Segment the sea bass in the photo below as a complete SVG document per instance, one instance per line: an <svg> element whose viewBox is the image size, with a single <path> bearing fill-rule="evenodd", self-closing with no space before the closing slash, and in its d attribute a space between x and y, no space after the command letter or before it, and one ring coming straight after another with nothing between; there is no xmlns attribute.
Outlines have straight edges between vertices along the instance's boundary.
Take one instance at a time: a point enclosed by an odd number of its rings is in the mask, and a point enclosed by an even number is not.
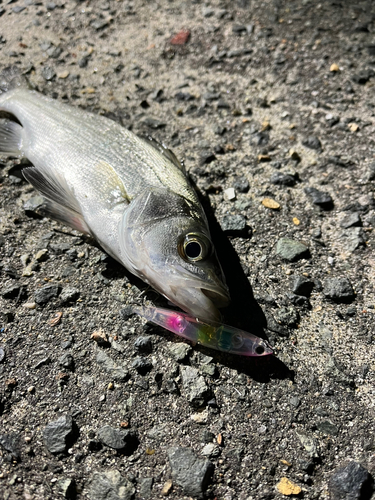
<svg viewBox="0 0 375 500"><path fill-rule="evenodd" d="M196 193L187 178L184 169L171 151L153 140L141 138L111 120L59 102L28 88L13 68L8 68L0 74L0 114L7 117L0 120L0 153L27 158L33 166L23 168L23 176L46 198L43 209L45 214L95 238L106 252L121 263L132 273L145 281L176 305L193 316L209 322L220 319L219 308L229 304L229 294L211 239L206 217Z"/></svg>

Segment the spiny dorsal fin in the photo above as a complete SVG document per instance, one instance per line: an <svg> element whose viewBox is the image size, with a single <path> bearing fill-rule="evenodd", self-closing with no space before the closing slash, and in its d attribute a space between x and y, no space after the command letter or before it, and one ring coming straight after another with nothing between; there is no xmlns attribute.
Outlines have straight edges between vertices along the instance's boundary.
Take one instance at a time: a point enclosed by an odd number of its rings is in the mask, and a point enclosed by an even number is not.
<svg viewBox="0 0 375 500"><path fill-rule="evenodd" d="M175 155L172 150L166 147L162 144L157 141L150 136L142 136L141 138L150 145L152 146L159 152L167 158L178 168L186 175L186 171L184 165L179 161Z"/></svg>

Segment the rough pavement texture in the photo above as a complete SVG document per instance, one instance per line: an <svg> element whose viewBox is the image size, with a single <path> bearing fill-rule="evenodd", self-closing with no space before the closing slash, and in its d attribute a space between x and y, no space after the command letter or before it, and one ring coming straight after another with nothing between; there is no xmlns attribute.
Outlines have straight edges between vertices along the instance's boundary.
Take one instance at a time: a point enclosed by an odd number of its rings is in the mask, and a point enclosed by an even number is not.
<svg viewBox="0 0 375 500"><path fill-rule="evenodd" d="M206 491L208 498L250 500L283 498L276 486L284 477L302 489L303 499L328 499L336 471L354 461L374 476L374 399L375 209L373 191L375 180L375 6L373 2L294 0L133 1L17 0L0 2L0 66L17 64L41 93L109 117L140 134L149 134L170 147L185 164L204 201L233 302L225 312L225 321L268 338L275 348L275 358L242 359L194 346L177 352L172 347L183 341L130 315L129 305L136 303L145 284L132 278L87 238L34 212L40 201L24 204L37 193L17 176L17 160L3 158L0 169L0 349L0 491L5 499L56 500L61 494L86 500L108 495L160 498L163 487L171 500L186 498L173 477L167 454L175 447L189 449L200 459L207 455L215 469ZM78 427L77 439L65 451L51 455L43 441L43 429L63 415L70 415ZM98 432L104 426L137 432L139 446L128 456L100 443ZM277 242L283 238L303 243L309 251L294 262L277 256ZM298 295L293 283L297 275L314 284L309 293ZM102 330L110 342L99 344L90 335ZM205 388L199 408L188 399ZM146 350L135 342L139 337L150 337ZM184 382L185 367L192 367L195 376ZM167 307L167 303L149 292L147 298ZM139 355L150 369L139 371ZM348 281L353 290L340 286Z"/></svg>

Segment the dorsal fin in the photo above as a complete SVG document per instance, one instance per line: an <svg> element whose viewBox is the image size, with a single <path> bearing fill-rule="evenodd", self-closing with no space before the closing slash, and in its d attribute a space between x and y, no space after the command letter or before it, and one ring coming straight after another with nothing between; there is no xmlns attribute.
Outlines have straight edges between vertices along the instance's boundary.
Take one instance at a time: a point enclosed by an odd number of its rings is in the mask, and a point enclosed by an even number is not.
<svg viewBox="0 0 375 500"><path fill-rule="evenodd" d="M143 140L153 147L164 156L170 160L174 165L186 175L186 170L183 164L177 158L173 151L157 141L150 136L142 136L141 139Z"/></svg>

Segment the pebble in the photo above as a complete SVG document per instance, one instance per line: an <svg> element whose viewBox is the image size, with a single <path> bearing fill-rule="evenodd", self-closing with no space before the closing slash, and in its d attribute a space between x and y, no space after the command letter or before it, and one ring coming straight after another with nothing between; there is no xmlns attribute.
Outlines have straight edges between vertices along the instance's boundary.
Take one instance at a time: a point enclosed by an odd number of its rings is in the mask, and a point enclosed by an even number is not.
<svg viewBox="0 0 375 500"><path fill-rule="evenodd" d="M36 291L34 295L34 299L37 304L42 305L47 303L54 298L55 298L60 294L61 290L61 286L59 285L45 285Z"/></svg>
<svg viewBox="0 0 375 500"><path fill-rule="evenodd" d="M119 471L115 470L108 470L104 472L95 472L91 477L89 481L89 496L90 500L106 500L110 499L117 500L133 500L135 493L135 488L129 480L121 475Z"/></svg>
<svg viewBox="0 0 375 500"><path fill-rule="evenodd" d="M270 182L275 185L278 185L288 187L293 187L296 183L296 179L294 175L290 174L286 174L277 171L273 173L270 179Z"/></svg>
<svg viewBox="0 0 375 500"><path fill-rule="evenodd" d="M112 358L111 358L102 351L99 351L97 354L96 360L99 366L109 373L112 378L119 381L125 381L128 377L128 372L120 366L115 363Z"/></svg>
<svg viewBox="0 0 375 500"><path fill-rule="evenodd" d="M266 207L274 210L278 210L280 209L280 205L278 202L271 198L264 198L262 201L262 205Z"/></svg>
<svg viewBox="0 0 375 500"><path fill-rule="evenodd" d="M69 76L70 72L68 70L64 70L64 71L57 73L57 77L60 79L65 79Z"/></svg>
<svg viewBox="0 0 375 500"><path fill-rule="evenodd" d="M68 500L72 500L76 498L76 483L74 479L68 478L66 478L61 480L58 484L60 491L64 498Z"/></svg>
<svg viewBox="0 0 375 500"><path fill-rule="evenodd" d="M5 352L3 348L0 348L0 363L2 363L5 359Z"/></svg>
<svg viewBox="0 0 375 500"><path fill-rule="evenodd" d="M323 192L313 187L307 187L303 190L308 196L312 198L312 202L316 205L325 210L329 210L333 208L333 200L329 193L325 192Z"/></svg>
<svg viewBox="0 0 375 500"><path fill-rule="evenodd" d="M162 128L163 128L167 125L165 123L151 117L147 117L141 122L146 126L155 130Z"/></svg>
<svg viewBox="0 0 375 500"><path fill-rule="evenodd" d="M148 354L151 353L153 348L152 343L152 337L150 336L139 336L134 343L134 348L140 353Z"/></svg>
<svg viewBox="0 0 375 500"><path fill-rule="evenodd" d="M48 450L52 453L62 453L66 452L71 445L73 441L75 436L73 418L69 415L63 415L58 419L54 421L47 424L43 431L43 437L44 443Z"/></svg>
<svg viewBox="0 0 375 500"><path fill-rule="evenodd" d="M322 148L322 146L320 140L315 136L310 136L303 140L302 141L303 146L304 146L310 149L317 150L321 150Z"/></svg>
<svg viewBox="0 0 375 500"><path fill-rule="evenodd" d="M26 215L31 216L38 215L36 210L42 206L44 202L44 198L40 195L36 195L31 197L23 204L23 208L26 214Z"/></svg>
<svg viewBox="0 0 375 500"><path fill-rule="evenodd" d="M317 429L324 434L335 436L337 436L339 432L339 430L337 426L328 420L324 420L326 421L318 422L316 425Z"/></svg>
<svg viewBox="0 0 375 500"><path fill-rule="evenodd" d="M353 227L358 227L362 226L362 223L361 218L358 212L353 212L348 215L347 215L341 220L340 225L341 227L345 229Z"/></svg>
<svg viewBox="0 0 375 500"><path fill-rule="evenodd" d="M210 392L208 387L203 377L199 375L198 369L188 366L181 366L180 368L185 395L189 403L194 407L200 407L204 406L207 402L210 396Z"/></svg>
<svg viewBox="0 0 375 500"><path fill-rule="evenodd" d="M293 281L292 290L294 294L299 295L306 297L309 297L315 285L314 281L311 280L303 276L296 276Z"/></svg>
<svg viewBox="0 0 375 500"><path fill-rule="evenodd" d="M245 177L237 177L233 183L233 188L238 192L242 193L246 193L249 191L250 187L250 185L248 179Z"/></svg>
<svg viewBox="0 0 375 500"><path fill-rule="evenodd" d="M10 434L0 434L0 446L4 448L7 452L11 454L13 460L19 461L21 457L20 454L19 441L19 437L16 433L12 433Z"/></svg>
<svg viewBox="0 0 375 500"><path fill-rule="evenodd" d="M293 307L282 307L275 311L275 319L280 323L287 326L292 327L296 326L299 321L299 314L297 310Z"/></svg>
<svg viewBox="0 0 375 500"><path fill-rule="evenodd" d="M68 304L77 301L80 295L80 291L78 289L74 288L64 288L62 292L59 297L61 304Z"/></svg>
<svg viewBox="0 0 375 500"><path fill-rule="evenodd" d="M350 302L355 299L355 294L350 282L347 278L341 277L343 278L329 278L325 281L323 291L324 295L328 298L336 302Z"/></svg>
<svg viewBox="0 0 375 500"><path fill-rule="evenodd" d="M201 453L204 456L208 458L217 458L220 454L220 450L219 446L214 443L208 443L202 448Z"/></svg>
<svg viewBox="0 0 375 500"><path fill-rule="evenodd" d="M53 80L56 75L56 73L55 71L52 67L48 66L43 67L43 68L41 73L43 78L47 81L49 81Z"/></svg>
<svg viewBox="0 0 375 500"><path fill-rule="evenodd" d="M168 496L173 486L173 484L172 480L167 480L164 484L161 491L161 495L164 496Z"/></svg>
<svg viewBox="0 0 375 500"><path fill-rule="evenodd" d="M277 482L276 488L279 492L284 495L288 496L295 495L299 495L302 491L301 487L287 478L286 477L282 477L278 484Z"/></svg>
<svg viewBox="0 0 375 500"><path fill-rule="evenodd" d="M233 215L225 215L222 219L220 224L222 229L227 235L238 236L242 235L244 236L248 233L246 219L244 215L238 214Z"/></svg>
<svg viewBox="0 0 375 500"><path fill-rule="evenodd" d="M146 499L151 498L152 492L153 481L154 481L152 477L147 477L143 478L140 478L138 482L139 486L139 495L142 499Z"/></svg>
<svg viewBox="0 0 375 500"><path fill-rule="evenodd" d="M228 201L233 201L236 199L236 195L235 190L233 187L231 187L224 190L224 199Z"/></svg>
<svg viewBox="0 0 375 500"><path fill-rule="evenodd" d="M112 427L108 425L106 425L98 429L97 436L101 443L124 454L129 455L133 453L138 446L139 443L137 435L135 431L130 429L117 429Z"/></svg>
<svg viewBox="0 0 375 500"><path fill-rule="evenodd" d="M18 14L19 13L26 9L26 7L24 6L19 5L12 8L12 10L13 12Z"/></svg>
<svg viewBox="0 0 375 500"><path fill-rule="evenodd" d="M181 342L174 344L170 345L168 349L173 359L178 362L182 362L191 355L192 351L192 349L190 345Z"/></svg>
<svg viewBox="0 0 375 500"><path fill-rule="evenodd" d="M25 289L22 285L11 285L2 289L0 293L3 298L8 299L14 299L20 297L20 298L24 296L26 292Z"/></svg>
<svg viewBox="0 0 375 500"><path fill-rule="evenodd" d="M59 365L64 368L72 371L74 368L74 359L72 355L68 353L66 353L62 355L59 360Z"/></svg>
<svg viewBox="0 0 375 500"><path fill-rule="evenodd" d="M170 41L170 44L173 45L184 45L189 41L191 33L187 30L183 30L174 35L173 37Z"/></svg>
<svg viewBox="0 0 375 500"><path fill-rule="evenodd" d="M152 370L153 366L153 364L146 358L139 356L132 362L131 366L141 375L144 376Z"/></svg>
<svg viewBox="0 0 375 500"><path fill-rule="evenodd" d="M214 466L208 459L199 459L190 448L180 447L173 447L167 450L169 460L172 471L172 477L180 487L181 486L185 494L197 498L203 498L205 492L213 475L214 470Z"/></svg>
<svg viewBox="0 0 375 500"><path fill-rule="evenodd" d="M282 238L278 240L276 247L276 254L286 261L293 262L309 255L309 250L307 246L300 242L289 238Z"/></svg>
<svg viewBox="0 0 375 500"><path fill-rule="evenodd" d="M371 78L375 75L375 72L371 69L364 69L353 75L352 74L351 80L356 83L361 85L365 85L369 80Z"/></svg>
<svg viewBox="0 0 375 500"><path fill-rule="evenodd" d="M346 466L339 468L330 478L328 486L331 500L365 500L370 498L374 490L374 482L372 477L370 474L360 463L352 461Z"/></svg>
<svg viewBox="0 0 375 500"><path fill-rule="evenodd" d="M357 248L361 247L366 246L366 240L364 230L360 227L351 227L346 230L342 235L345 241L345 250L350 252L354 252Z"/></svg>

